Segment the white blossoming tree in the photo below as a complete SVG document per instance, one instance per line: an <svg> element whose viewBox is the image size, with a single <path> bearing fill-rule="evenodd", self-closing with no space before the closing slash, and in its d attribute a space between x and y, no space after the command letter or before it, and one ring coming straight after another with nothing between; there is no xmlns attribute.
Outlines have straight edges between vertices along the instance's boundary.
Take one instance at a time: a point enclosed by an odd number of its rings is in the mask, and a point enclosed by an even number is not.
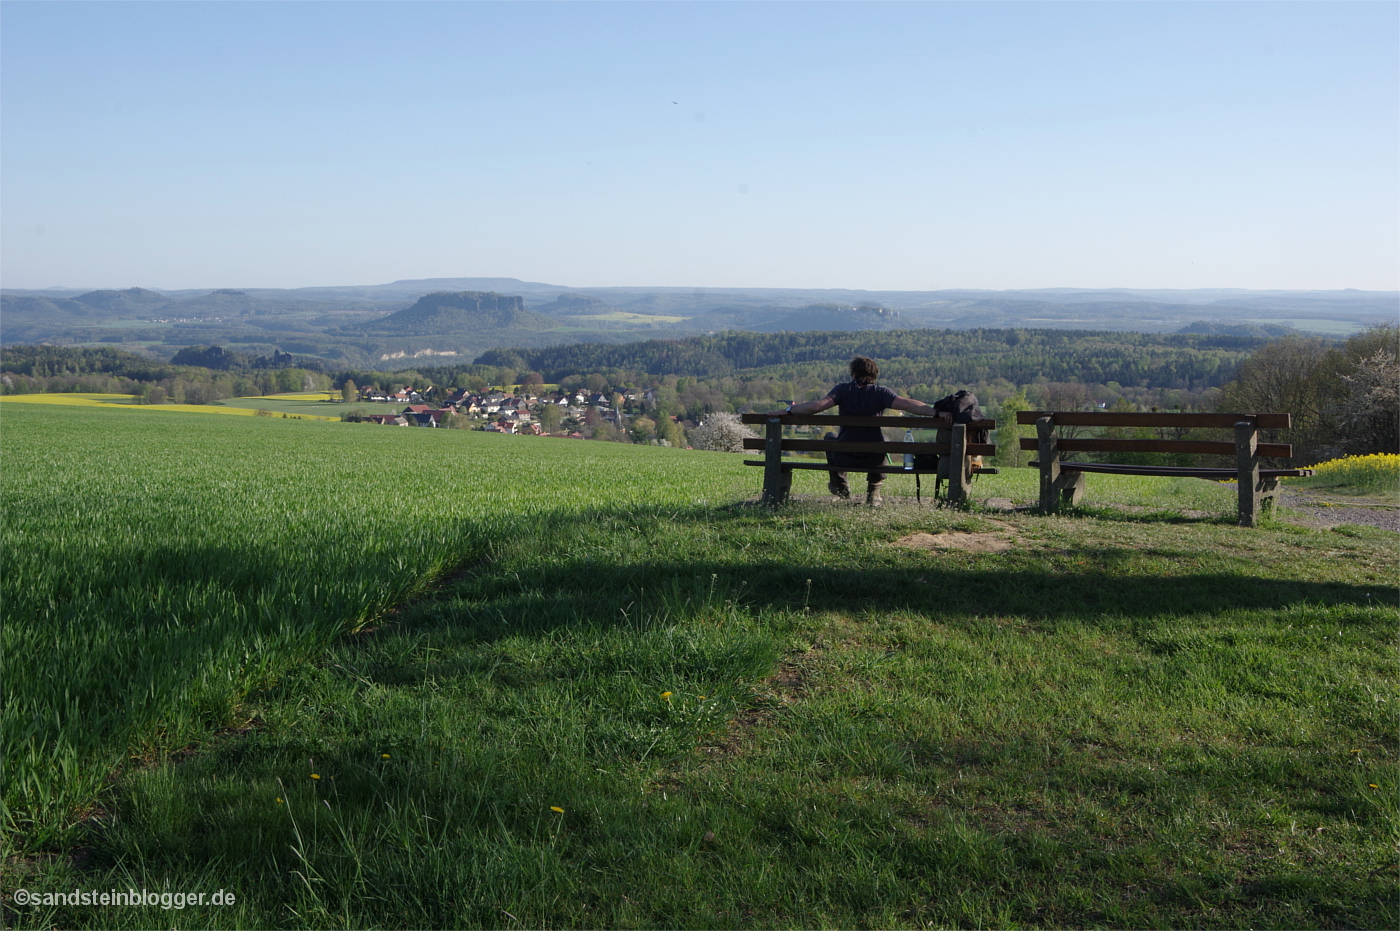
<svg viewBox="0 0 1400 931"><path fill-rule="evenodd" d="M724 452L744 452L743 439L757 438L758 434L751 430L740 422L739 414L720 412L709 415L704 422L688 435L692 448Z"/></svg>

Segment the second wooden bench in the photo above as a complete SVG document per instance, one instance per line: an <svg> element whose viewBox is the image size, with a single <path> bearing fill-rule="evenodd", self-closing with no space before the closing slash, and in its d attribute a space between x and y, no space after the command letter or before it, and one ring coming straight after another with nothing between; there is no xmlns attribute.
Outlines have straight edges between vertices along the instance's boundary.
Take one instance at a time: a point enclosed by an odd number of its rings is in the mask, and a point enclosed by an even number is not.
<svg viewBox="0 0 1400 931"><path fill-rule="evenodd" d="M1312 469L1265 468L1261 460L1292 457L1291 444L1259 443L1259 429L1287 429L1291 424L1290 413L1201 413L1065 412L1030 411L1017 413L1017 424L1037 426L1037 438L1020 439L1021 449L1038 452L1038 460L1029 464L1040 469L1039 507L1047 512L1056 510L1062 501L1075 506L1083 497L1086 473L1183 477L1238 481L1238 524L1253 527L1263 508L1270 506L1278 490L1280 478L1312 475ZM1235 455L1235 468L1188 467L1079 462L1063 458L1065 452L1126 453L1161 453ZM1060 436L1061 427L1233 429L1234 442L1179 439L1076 438Z"/></svg>

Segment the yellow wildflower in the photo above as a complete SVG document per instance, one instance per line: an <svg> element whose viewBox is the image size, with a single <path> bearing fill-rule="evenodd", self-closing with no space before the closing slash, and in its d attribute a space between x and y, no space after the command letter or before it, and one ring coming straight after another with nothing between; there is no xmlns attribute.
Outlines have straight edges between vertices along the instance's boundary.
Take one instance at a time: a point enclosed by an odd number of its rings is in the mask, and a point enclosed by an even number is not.
<svg viewBox="0 0 1400 931"><path fill-rule="evenodd" d="M565 810L561 807L555 806L551 806L551 811L562 814Z"/></svg>
<svg viewBox="0 0 1400 931"><path fill-rule="evenodd" d="M321 776L318 774L314 773L310 775L310 778L314 780L320 780Z"/></svg>

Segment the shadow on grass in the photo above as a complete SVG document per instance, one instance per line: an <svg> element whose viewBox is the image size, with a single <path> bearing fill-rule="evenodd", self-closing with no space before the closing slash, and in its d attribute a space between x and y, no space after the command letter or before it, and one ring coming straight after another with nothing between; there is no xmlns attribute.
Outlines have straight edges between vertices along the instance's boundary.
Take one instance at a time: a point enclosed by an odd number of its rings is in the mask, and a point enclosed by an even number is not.
<svg viewBox="0 0 1400 931"><path fill-rule="evenodd" d="M561 552L555 558L481 563L419 606L419 610L471 626L484 639L576 623L630 623L647 614L661 620L680 611L692 614L696 605L735 605L751 611L913 612L946 621L1012 616L1035 622L1089 624L1127 619L1203 616L1233 611L1280 611L1295 606L1370 606L1388 594L1383 586L1271 575L1276 570L1229 548L1230 541L1197 541L1174 537L1131 546L1032 543L1000 554L898 550L886 545L911 528L892 524L850 531L856 542L830 546L806 545L807 537L832 532L830 523L812 529L804 522L814 515L741 507L667 514L652 546L623 560L615 555ZM593 516L537 519L521 533L542 541L567 539L582 524L635 522L638 537L656 534L657 517L601 511ZM1221 524L1224 520L1158 516L1150 522ZM691 533L711 539L708 546L689 548L679 544ZM978 520L977 516L948 511L945 521ZM1134 516L1107 511L1113 520L1140 522Z"/></svg>
<svg viewBox="0 0 1400 931"><path fill-rule="evenodd" d="M603 621L610 611L624 623L623 608L664 619L676 604L702 604L719 596L747 609L913 612L945 620L1014 616L1031 620L1093 624L1102 619L1187 617L1221 613L1235 609L1279 611L1297 605L1368 605L1381 587L1329 582L1254 578L1226 573L1205 573L1158 577L1132 576L1113 568L1126 562L1116 550L1086 550L1065 561L1080 564L1052 570L1028 568L943 568L931 560L905 567L834 568L827 566L756 565L743 570L722 562L654 562L623 567L588 560L556 567L545 577L479 577L419 608L432 613L446 612L476 627L482 638L520 634L523 628L545 629L580 620ZM469 603L489 602L489 612L477 613Z"/></svg>
<svg viewBox="0 0 1400 931"><path fill-rule="evenodd" d="M1319 795L1334 779L1316 754L1276 761L1268 754L1172 759L1105 756L1008 734L961 742L864 725L863 743L835 728L820 766L796 767L788 756L732 785L726 779L646 791L660 750L678 759L717 724L680 700L714 684L753 681L775 664L783 635L805 611L906 613L969 629L1012 616L1047 625L1117 625L1152 618L1272 615L1298 605L1364 607L1374 587L1260 576L1257 564L1196 553L1190 539L1141 548L1065 545L997 554L909 553L882 545L903 530L886 524L807 526L803 516L698 509L667 514L619 510L519 520L499 551L408 606L381 633L344 640L320 668L300 670L265 700L288 700L283 726L253 731L187 763L132 779L100 851L105 869L128 864L166 882L229 874L264 898L249 925L500 926L504 912L524 924L559 926L1035 925L1195 926L1224 914L1227 926L1298 923L1386 924L1388 884L1333 867L1302 886L1252 854L1223 864L1219 882L1182 878L1193 866L1141 824L1163 824L1202 859L1210 841L1173 825L1182 786L1232 799L1242 783L1267 785L1299 813L1324 800L1319 817L1352 817L1354 807ZM1083 797L1140 827L1105 838L1091 816L1075 821L1072 803ZM967 774L966 789L983 795L955 805L937 791ZM1336 623L1392 627L1394 619L1359 609ZM909 798L891 798L879 786L907 781ZM1035 791L1064 796L1040 816ZM74 913L50 924L77 927L95 918ZM1168 653L1179 645L1165 633L1148 644ZM815 534L835 534L832 544L802 545Z"/></svg>

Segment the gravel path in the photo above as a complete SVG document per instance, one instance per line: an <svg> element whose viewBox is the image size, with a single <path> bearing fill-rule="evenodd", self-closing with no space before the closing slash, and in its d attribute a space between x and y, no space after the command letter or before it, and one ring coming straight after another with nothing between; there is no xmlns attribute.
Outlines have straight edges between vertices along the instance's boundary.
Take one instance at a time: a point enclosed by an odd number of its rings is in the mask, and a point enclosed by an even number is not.
<svg viewBox="0 0 1400 931"><path fill-rule="evenodd" d="M1400 533L1400 506L1378 499L1300 491L1281 489L1278 504L1292 513L1284 515L1285 520L1313 527L1326 528L1343 524L1365 525Z"/></svg>

